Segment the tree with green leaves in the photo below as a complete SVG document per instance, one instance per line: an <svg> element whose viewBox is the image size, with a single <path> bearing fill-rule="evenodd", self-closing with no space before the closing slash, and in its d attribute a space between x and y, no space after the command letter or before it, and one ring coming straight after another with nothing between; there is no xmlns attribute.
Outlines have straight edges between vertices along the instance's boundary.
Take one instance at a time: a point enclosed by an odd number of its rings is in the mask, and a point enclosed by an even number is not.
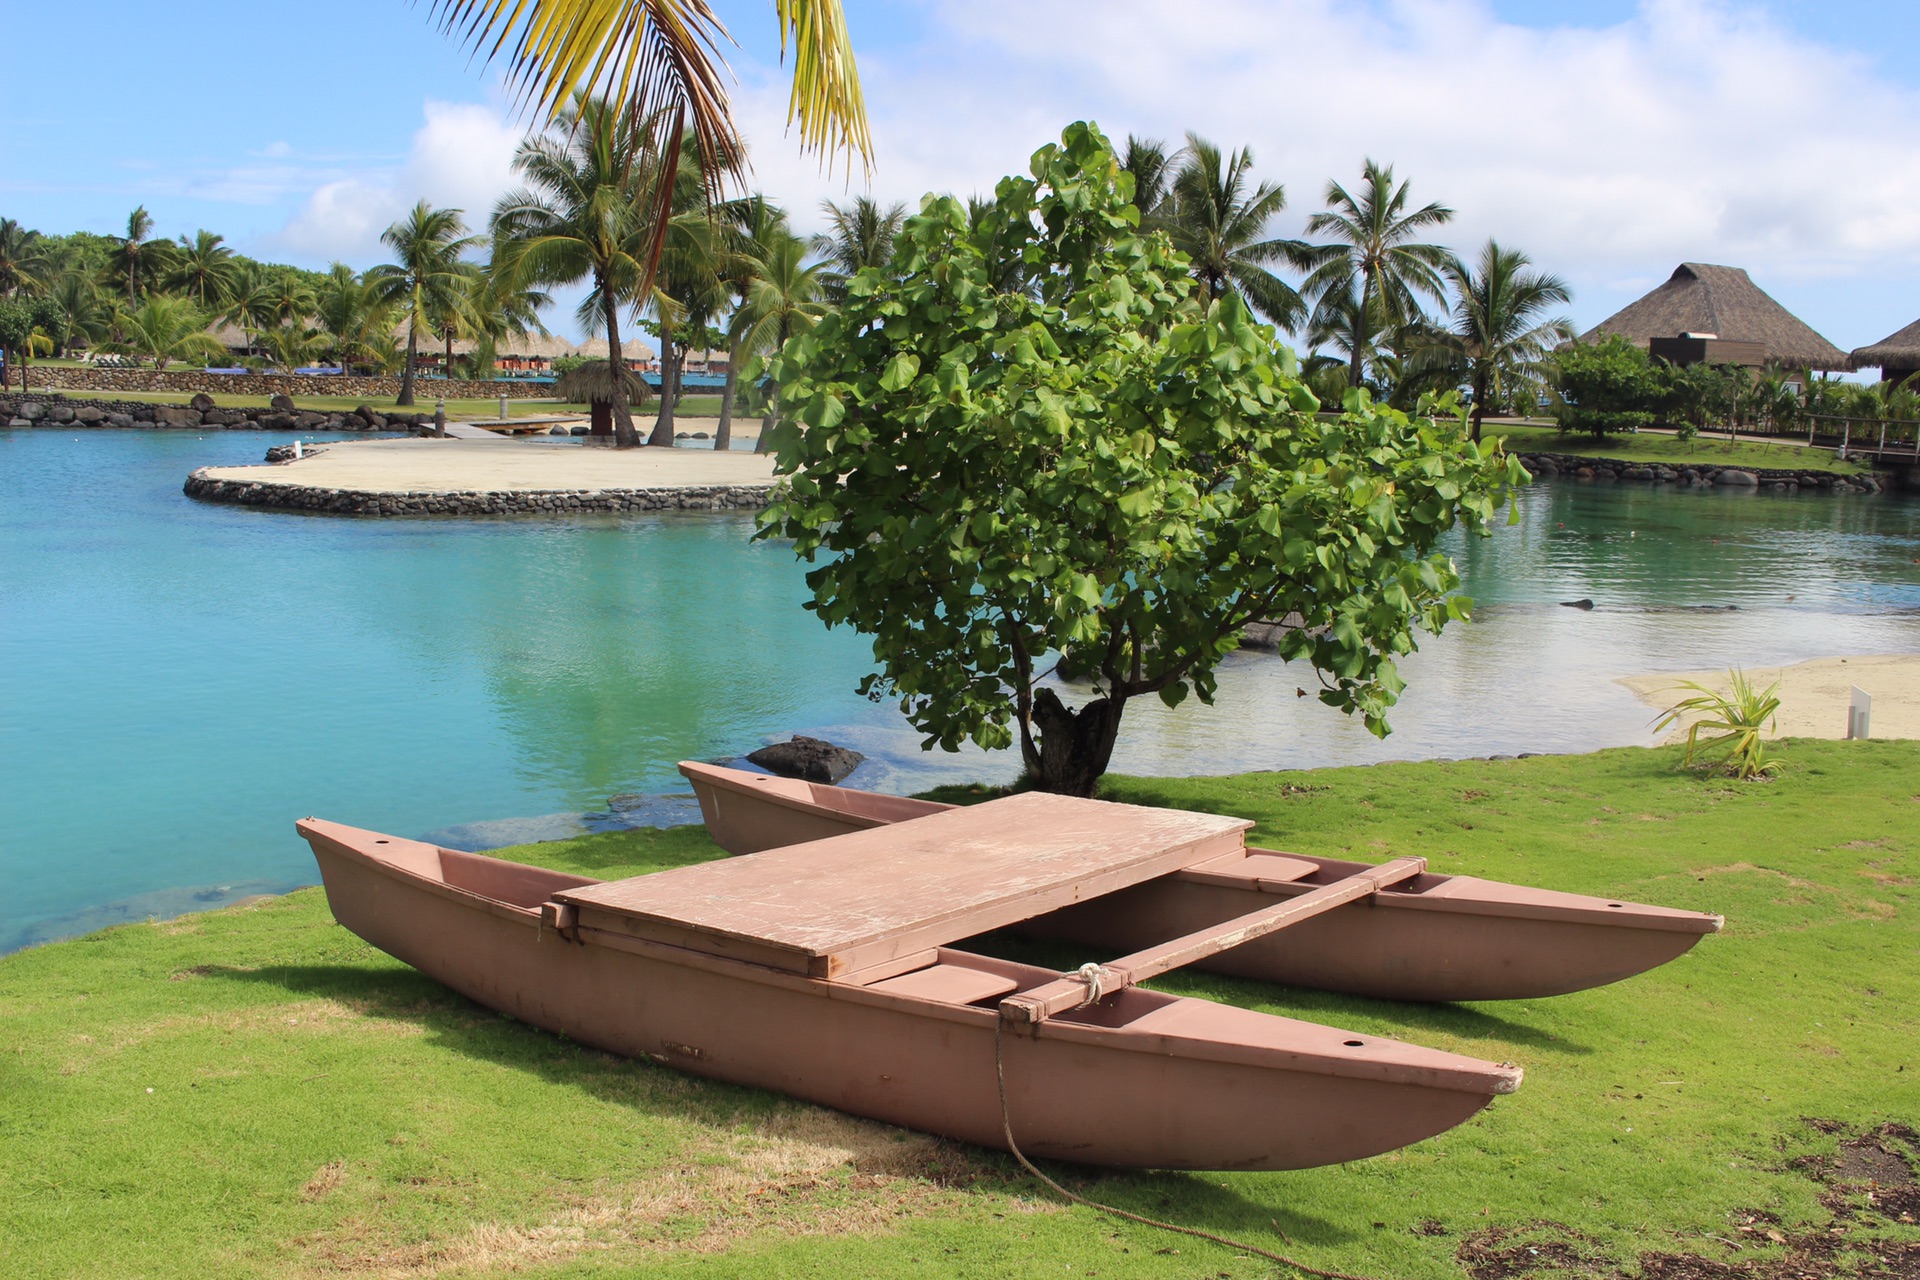
<svg viewBox="0 0 1920 1280"><path fill-rule="evenodd" d="M1171 179L1168 195L1157 208L1158 225L1165 226L1176 249L1187 255L1206 301L1236 290L1257 313L1282 329L1293 330L1306 321L1307 311L1299 293L1271 272L1272 266L1298 258L1304 247L1297 241L1267 236L1268 226L1285 206L1285 190L1280 184L1252 182L1253 157L1249 147L1226 155L1214 144L1190 132ZM1146 155L1135 159L1144 166Z"/></svg>
<svg viewBox="0 0 1920 1280"><path fill-rule="evenodd" d="M12 218L0 218L0 298L33 292L45 285L48 266L48 245L40 232L24 228Z"/></svg>
<svg viewBox="0 0 1920 1280"><path fill-rule="evenodd" d="M61 273L45 291L44 298L53 308L53 319L48 331L55 340L55 355L62 355L78 342L89 345L106 339L111 333L113 313L92 276L84 270L72 269Z"/></svg>
<svg viewBox="0 0 1920 1280"><path fill-rule="evenodd" d="M1552 379L1566 405L1557 414L1562 432L1587 432L1599 441L1609 434L1634 430L1653 421L1663 394L1662 384L1643 350L1619 335L1610 335L1597 343L1573 342L1555 352Z"/></svg>
<svg viewBox="0 0 1920 1280"><path fill-rule="evenodd" d="M1121 158L1122 168L1132 177L1134 184L1134 202L1140 213L1142 227L1156 228L1168 202L1175 165L1164 140L1129 135Z"/></svg>
<svg viewBox="0 0 1920 1280"><path fill-rule="evenodd" d="M1233 292L1210 302L1164 234L1141 232L1117 156L1097 128L1078 123L1033 157L1031 177L1000 182L990 227L975 227L955 198L932 199L904 227L895 280L870 272L854 277L845 306L789 340L770 367L784 407L773 442L783 486L761 519L760 536L792 539L822 621L869 634L880 670L861 686L870 697L894 697L931 746L1018 747L1033 782L1051 791L1090 795L1109 762L1126 704L1137 697L1213 699L1216 667L1253 620L1294 617L1281 651L1322 673L1324 703L1358 715L1378 734L1402 685L1392 659L1467 611L1452 562L1432 549L1449 528L1485 529L1503 489L1525 474L1495 446L1473 446L1462 421L1381 410L1357 394L1351 411L1323 422L1286 349ZM1008 295L990 287L990 242L1016 241L1037 269L1031 290ZM1047 676L1055 669L1085 674L1089 697L1072 708Z"/></svg>
<svg viewBox="0 0 1920 1280"><path fill-rule="evenodd" d="M753 284L766 268L771 250L781 241L795 241L784 210L757 194L735 203L740 217L738 247L722 261L721 282L728 292L731 312L725 338L728 354L728 364L715 435L715 451L724 452L731 448L732 425L744 352L741 348L737 322L740 308Z"/></svg>
<svg viewBox="0 0 1920 1280"><path fill-rule="evenodd" d="M826 263L819 280L827 300L836 305L845 295L846 283L863 268L885 269L892 258L894 245L907 214L906 204L899 202L885 206L867 196L857 196L845 206L822 200L820 209L827 219L828 229L813 236L812 248Z"/></svg>
<svg viewBox="0 0 1920 1280"><path fill-rule="evenodd" d="M811 328L831 309L823 297L824 264L807 262L808 244L786 230L783 223L763 228L753 243L759 265L730 321L730 348L757 371L768 356L782 349L794 335ZM771 426L781 414L778 387L769 399L756 452L769 451ZM730 430L725 447L716 442L716 448L731 447Z"/></svg>
<svg viewBox="0 0 1920 1280"><path fill-rule="evenodd" d="M224 245L224 237L201 229L190 239L183 235L169 265L164 281L165 287L190 294L202 311L219 308L230 299L240 279L234 252Z"/></svg>
<svg viewBox="0 0 1920 1280"><path fill-rule="evenodd" d="M226 349L206 328L208 319L189 299L165 294L152 294L131 311L122 311L117 320L118 338L102 347L105 351L131 354L153 360L157 370L164 370L171 361L226 355Z"/></svg>
<svg viewBox="0 0 1920 1280"><path fill-rule="evenodd" d="M1390 331L1414 322L1424 314L1419 299L1446 300L1444 273L1454 256L1443 246L1416 241L1414 236L1452 220L1452 210L1435 202L1409 212L1410 182L1395 183L1393 169L1367 159L1357 194L1330 180L1325 195L1326 209L1309 218L1307 234L1333 236L1331 243L1304 247L1295 260L1309 272L1302 291L1316 300L1342 301L1349 291L1357 294L1357 315L1371 317L1377 313L1383 330ZM1361 386L1368 352L1358 345L1349 353L1349 386Z"/></svg>
<svg viewBox="0 0 1920 1280"><path fill-rule="evenodd" d="M1472 391L1471 436L1477 443L1488 407L1505 399L1514 386L1537 384L1555 349L1576 336L1570 319L1546 313L1570 301L1570 290L1559 277L1530 270L1530 260L1521 251L1503 248L1489 238L1473 267L1453 261L1443 269L1456 297L1449 328L1433 330L1423 345L1440 359L1464 361Z"/></svg>
<svg viewBox="0 0 1920 1280"><path fill-rule="evenodd" d="M503 195L492 213L493 270L517 285L569 285L586 280L591 286L575 314L584 329L606 333L612 365L625 368L621 329L621 311L637 303L653 250L637 180L638 174L654 172L658 166L632 160L636 142L629 119L600 99L582 99L562 115L554 132L528 136L516 150L513 166L527 185ZM624 378L609 384L616 448L639 446Z"/></svg>
<svg viewBox="0 0 1920 1280"><path fill-rule="evenodd" d="M483 242L480 237L468 235L459 209L436 209L421 199L403 220L390 225L381 239L395 254L396 262L375 266L366 275L375 304L391 307L407 328L406 358L397 406L414 405L419 337L422 329L434 330L436 321L461 305L467 283L478 274L478 268L463 256Z"/></svg>

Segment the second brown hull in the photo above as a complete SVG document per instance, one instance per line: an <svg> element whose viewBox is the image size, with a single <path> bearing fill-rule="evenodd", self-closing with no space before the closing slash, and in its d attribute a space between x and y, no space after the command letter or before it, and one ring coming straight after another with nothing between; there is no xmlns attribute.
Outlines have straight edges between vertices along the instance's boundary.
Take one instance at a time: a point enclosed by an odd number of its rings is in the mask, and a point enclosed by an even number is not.
<svg viewBox="0 0 1920 1280"><path fill-rule="evenodd" d="M1195 968L1274 983L1383 999L1434 1002L1543 998L1613 983L1674 960L1720 926L1717 917L1461 877L1427 876L1407 892L1385 892L1196 963ZM1307 880L1278 885L1214 868L1173 875L1027 921L1018 932L1087 946L1094 961L1233 918L1356 870L1362 864L1308 857L1321 871ZM743 854L840 835L946 810L952 806L699 765L684 765L715 842L730 853Z"/></svg>

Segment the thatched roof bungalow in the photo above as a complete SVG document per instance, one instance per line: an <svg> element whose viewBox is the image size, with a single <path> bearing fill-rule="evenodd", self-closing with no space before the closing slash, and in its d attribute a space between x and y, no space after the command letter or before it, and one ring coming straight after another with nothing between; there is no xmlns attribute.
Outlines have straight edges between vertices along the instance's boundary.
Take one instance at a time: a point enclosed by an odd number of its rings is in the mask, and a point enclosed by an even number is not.
<svg viewBox="0 0 1920 1280"><path fill-rule="evenodd" d="M1753 283L1744 268L1683 262L1666 282L1582 335L1582 341L1594 341L1616 334L1677 365L1700 362L1741 364L1756 368L1773 365L1802 369L1844 371L1854 367L1851 359Z"/></svg>
<svg viewBox="0 0 1920 1280"><path fill-rule="evenodd" d="M1882 372L1882 380L1888 382L1901 382L1920 372L1920 319L1873 344L1854 350L1851 357L1856 368L1879 367Z"/></svg>
<svg viewBox="0 0 1920 1280"><path fill-rule="evenodd" d="M643 363L655 359L657 354L654 348L636 338L623 337L621 345L623 357L630 365L637 362ZM593 337L582 342L576 347L577 354L592 359L606 360L609 356L609 345L605 337Z"/></svg>

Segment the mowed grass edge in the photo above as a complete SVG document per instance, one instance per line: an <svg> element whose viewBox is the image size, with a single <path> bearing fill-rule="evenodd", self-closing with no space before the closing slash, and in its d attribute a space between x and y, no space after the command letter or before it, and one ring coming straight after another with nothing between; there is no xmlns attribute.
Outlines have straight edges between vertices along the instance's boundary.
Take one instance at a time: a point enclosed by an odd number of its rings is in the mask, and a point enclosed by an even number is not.
<svg viewBox="0 0 1920 1280"><path fill-rule="evenodd" d="M0 958L0 1274L40 1276L589 1275L688 1271L741 1276L1256 1276L1273 1268L1222 1249L1053 1204L1004 1157L587 1050L471 1005L334 926L319 890L310 890L243 908L117 929ZM1748 785L1679 772L1674 749L1183 779L1112 778L1111 798L1241 814L1272 847L1373 858L1420 852L1436 869L1724 913L1728 928L1666 968L1608 988L1542 1001L1430 1007L1351 999L1193 974L1169 976L1165 988L1525 1066L1525 1086L1452 1133L1372 1161L1286 1174L1111 1174L1059 1166L1069 1186L1129 1209L1243 1237L1322 1267L1385 1277L1450 1277L1505 1246L1523 1267L1536 1240L1549 1262L1573 1250L1595 1274L1641 1275L1669 1253L1761 1264L1818 1235L1831 1264L1851 1268L1862 1240L1920 1243L1920 1229L1814 1177L1853 1134L1920 1120L1920 983L1913 895L1920 744L1787 742L1779 780ZM700 828L614 834L505 851L526 860L610 878L717 856Z"/></svg>

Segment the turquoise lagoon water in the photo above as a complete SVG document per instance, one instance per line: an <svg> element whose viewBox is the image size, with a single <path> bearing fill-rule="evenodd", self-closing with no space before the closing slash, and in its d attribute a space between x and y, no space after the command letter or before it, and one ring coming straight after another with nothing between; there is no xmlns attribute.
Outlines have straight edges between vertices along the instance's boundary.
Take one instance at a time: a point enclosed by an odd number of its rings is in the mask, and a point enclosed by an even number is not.
<svg viewBox="0 0 1920 1280"><path fill-rule="evenodd" d="M473 848L627 823L685 820L686 800L608 803L614 795L682 793L675 760L731 756L796 730L831 737L871 756L852 783L901 792L948 780L1010 778L1017 765L1006 755L926 753L896 712L852 692L871 659L859 636L828 632L803 610L802 570L785 547L748 543L751 521L739 514L451 521L312 518L193 503L179 489L193 466L257 461L273 434L0 431L0 951L124 919L168 914L313 881L312 863L290 824L305 813ZM1523 494L1520 525L1453 544L1479 615L1402 664L1411 684L1385 742L1298 692L1313 674L1253 652L1228 662L1216 708L1131 706L1115 768L1136 773L1199 773L1473 754L1561 751L1649 741L1647 710L1612 680L1632 672L1782 663L1816 655L1920 650L1920 503L1553 484Z"/></svg>

